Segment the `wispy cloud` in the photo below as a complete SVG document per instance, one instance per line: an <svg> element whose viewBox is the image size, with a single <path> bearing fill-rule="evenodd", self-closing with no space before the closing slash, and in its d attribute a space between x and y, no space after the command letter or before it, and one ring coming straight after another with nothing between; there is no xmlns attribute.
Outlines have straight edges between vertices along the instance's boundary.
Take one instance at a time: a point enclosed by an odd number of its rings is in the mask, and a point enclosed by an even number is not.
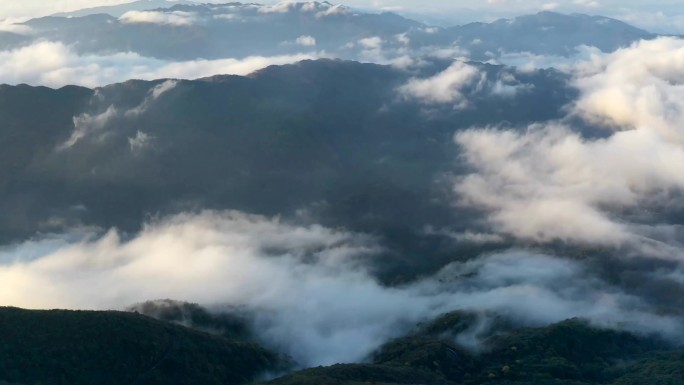
<svg viewBox="0 0 684 385"><path fill-rule="evenodd" d="M531 89L531 85L522 83L517 79L513 71L503 71L495 77L488 77L487 73L474 65L457 59L453 64L444 70L432 76L425 78L412 78L405 84L398 88L398 92L405 98L414 99L429 105L450 105L456 109L466 109L470 104L470 99L478 96L501 97L512 97L520 92Z"/></svg>
<svg viewBox="0 0 684 385"><path fill-rule="evenodd" d="M465 108L468 104L463 92L464 88L475 85L482 80L484 75L475 67L461 61L457 61L448 68L440 73L432 77L424 79L412 79L406 84L399 89L400 93L407 97L415 98L423 101L427 103L446 103L453 104L455 108Z"/></svg>
<svg viewBox="0 0 684 385"><path fill-rule="evenodd" d="M189 26L195 24L197 21L197 15L190 12L177 11L171 12L147 11L129 11L122 15L119 19L122 23L135 24L147 23L156 24L162 24L178 26Z"/></svg>
<svg viewBox="0 0 684 385"><path fill-rule="evenodd" d="M23 35L30 35L34 32L30 27L22 23L25 19L5 19L0 21L0 32L8 32Z"/></svg>
<svg viewBox="0 0 684 385"><path fill-rule="evenodd" d="M317 53L307 53L266 57L256 56L239 59L230 58L211 60L200 59L176 62L147 57L134 53L121 53L97 55L91 54L79 54L71 47L59 42L38 42L31 45L8 51L0 51L0 76L4 82L12 84L24 83L57 87L71 84L94 87L132 79L152 80L162 78L180 78L191 79L221 74L245 75L270 65L287 64L316 57Z"/></svg>
<svg viewBox="0 0 684 385"><path fill-rule="evenodd" d="M298 37L295 41L295 43L304 46L316 46L317 41L314 37L307 35L303 35Z"/></svg>
<svg viewBox="0 0 684 385"><path fill-rule="evenodd" d="M73 122L74 128L69 138L57 147L57 151L63 151L72 147L86 137L98 133L102 133L110 121L114 119L131 118L135 118L146 112L149 108L157 99L177 86L178 81L174 80L167 80L154 86L149 90L147 95L140 104L132 108L125 110L120 109L113 105L108 106L105 111L95 114L83 113L73 118ZM137 136L129 140L132 151L140 151L144 146L149 144L152 137L138 130Z"/></svg>

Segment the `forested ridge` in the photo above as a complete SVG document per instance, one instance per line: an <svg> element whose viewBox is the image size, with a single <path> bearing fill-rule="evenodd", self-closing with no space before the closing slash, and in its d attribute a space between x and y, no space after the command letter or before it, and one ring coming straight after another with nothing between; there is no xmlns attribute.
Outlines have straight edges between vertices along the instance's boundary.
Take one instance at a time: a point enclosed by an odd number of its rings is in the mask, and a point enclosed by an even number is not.
<svg viewBox="0 0 684 385"><path fill-rule="evenodd" d="M477 314L458 312L446 314L383 346L360 364L341 364L296 371L289 360L253 343L230 338L200 307L192 306L184 308L188 322L195 320L200 329L212 324L218 328L209 333L179 325L172 313L159 314L173 322L160 321L135 312L66 311L62 310L34 311L11 308L0 308L0 384L247 384L290 371L290 373L266 383L274 385L317 384L410 384L477 385L530 384L577 385L601 384L612 385L662 384L675 385L684 382L684 352L660 340L592 326L585 320L573 319L542 328L518 328L503 318L497 318L489 332L479 335L475 331L480 318ZM476 345L466 346L462 343L469 337L480 339ZM224 320L223 324L240 329L235 319Z"/></svg>

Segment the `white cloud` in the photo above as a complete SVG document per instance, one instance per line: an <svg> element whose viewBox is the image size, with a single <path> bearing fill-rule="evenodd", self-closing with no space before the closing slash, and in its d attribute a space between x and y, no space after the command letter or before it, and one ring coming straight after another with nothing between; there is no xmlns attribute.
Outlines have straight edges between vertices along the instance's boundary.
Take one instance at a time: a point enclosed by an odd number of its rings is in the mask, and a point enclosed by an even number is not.
<svg viewBox="0 0 684 385"><path fill-rule="evenodd" d="M152 80L162 78L182 78L191 79L221 74L245 75L270 65L287 64L307 59L315 58L316 54L301 54L266 57L257 56L238 59L195 60L178 62L171 62L159 59L144 57L134 53L119 53L107 55L80 55L70 47L58 42L39 42L28 46L8 51L0 51L0 77L4 82L12 84L24 83L57 87L71 84L94 87L132 79Z"/></svg>
<svg viewBox="0 0 684 385"><path fill-rule="evenodd" d="M573 0L573 4L588 8L599 8L601 5L598 1L592 0Z"/></svg>
<svg viewBox="0 0 684 385"><path fill-rule="evenodd" d="M26 20L20 19L5 19L0 21L0 32L8 32L23 35L30 35L34 32L30 27L20 23Z"/></svg>
<svg viewBox="0 0 684 385"><path fill-rule="evenodd" d="M638 226L619 214L627 210L673 207L671 196L684 191L684 104L684 41L672 38L662 38L652 41L644 41L611 54L596 56L574 67L575 85L580 91L580 97L572 109L572 115L582 117L596 124L606 124L615 131L606 130L607 138L587 139L567 125L555 123L535 124L524 130L473 129L456 135L456 141L474 172L459 181L456 190L463 203L483 208L490 212L489 221L500 231L523 239L544 242L555 240L593 244L618 245L635 242L644 243L643 236L652 237L655 227ZM670 254L669 258L680 258L679 254Z"/></svg>
<svg viewBox="0 0 684 385"><path fill-rule="evenodd" d="M301 9L304 12L312 12L317 10L322 7L324 7L324 4L312 1L313 2L307 2L302 4Z"/></svg>
<svg viewBox="0 0 684 385"><path fill-rule="evenodd" d="M399 88L399 92L406 97L415 98L427 103L445 103L454 104L454 108L465 108L468 103L463 93L464 88L476 84L483 79L483 75L476 67L460 61L456 61L452 65L442 72L432 77L425 79L412 79L406 84Z"/></svg>
<svg viewBox="0 0 684 385"><path fill-rule="evenodd" d="M359 45L365 49L372 50L381 49L382 47L383 41L380 37L376 36L372 37L371 37L360 39L358 42Z"/></svg>
<svg viewBox="0 0 684 385"><path fill-rule="evenodd" d="M513 97L522 92L528 91L534 88L533 85L520 82L513 73L504 71L499 74L497 79L488 83L488 90L491 96L506 97Z"/></svg>
<svg viewBox="0 0 684 385"><path fill-rule="evenodd" d="M173 89L177 86L178 82L174 80L168 80L162 83L161 83L153 88L150 93L150 97L154 100L158 99L160 96Z"/></svg>
<svg viewBox="0 0 684 385"><path fill-rule="evenodd" d="M151 142L156 138L142 131L137 131L136 136L128 138L130 150L134 153L139 153L146 148L150 146Z"/></svg>
<svg viewBox="0 0 684 385"><path fill-rule="evenodd" d="M436 49L433 47L427 50L423 50L426 56L441 59L450 59L456 61L465 61L469 60L470 52L458 46L450 46L452 47L440 48Z"/></svg>
<svg viewBox="0 0 684 385"><path fill-rule="evenodd" d="M289 64L304 60L318 58L317 54L293 54L267 57L259 56L251 56L246 58L240 59L193 60L193 61L168 63L159 68L143 74L143 77L148 79L155 78L163 78L167 77L189 79L209 76L219 74L247 75L257 70L273 65L280 65Z"/></svg>
<svg viewBox="0 0 684 385"><path fill-rule="evenodd" d="M69 139L57 147L57 151L63 151L72 147L81 140L86 137L93 134L104 131L108 122L115 118L133 118L141 115L147 111L153 103L163 95L176 87L179 81L174 80L167 80L152 87L148 92L146 96L138 106L122 111L115 106L111 105L102 113L92 115L85 113L73 118L74 128ZM139 130L135 138L129 138L129 142L132 152L138 152L150 143L153 137Z"/></svg>
<svg viewBox="0 0 684 385"><path fill-rule="evenodd" d="M558 239L594 243L612 243L624 240L624 229L603 216L595 205L613 200L613 193L626 193L627 186L608 182L603 176L612 176L609 168L597 169L582 140L561 127L531 127L528 132L499 131L495 130L472 130L457 134L456 138L469 164L473 166L476 172L462 179L455 188L464 204L491 210L489 220L496 230L525 239L542 242ZM632 197L629 193L625 199Z"/></svg>
<svg viewBox="0 0 684 385"><path fill-rule="evenodd" d="M616 245L629 241L634 235L627 224L613 217L612 212L644 205L666 205L668 200L663 198L672 190L684 189L684 175L678 172L684 165L684 152L681 147L666 142L656 132L641 130L619 132L606 139L588 140L564 127L549 125L536 125L523 132L489 130L473 130L458 134L456 139L476 172L462 179L455 188L464 203L491 210L489 220L500 231L524 239L542 242L557 240L595 244Z"/></svg>
<svg viewBox="0 0 684 385"><path fill-rule="evenodd" d="M545 55L539 55L528 52L500 52L496 58L490 60L489 63L509 66L514 67L520 71L531 72L540 69L554 68L554 69L569 73L576 71L579 63L583 66L595 59L602 57L603 53L598 48L583 45L575 48L575 55L567 56Z"/></svg>
<svg viewBox="0 0 684 385"><path fill-rule="evenodd" d="M335 15L339 15L348 14L350 10L346 7L338 4L339 5L328 6L325 10L321 11L316 14L316 17L319 18Z"/></svg>
<svg viewBox="0 0 684 385"><path fill-rule="evenodd" d="M397 40L399 42L404 45L409 45L411 41L409 37L408 38L408 33L403 33L401 34L395 35L395 37Z"/></svg>
<svg viewBox="0 0 684 385"><path fill-rule="evenodd" d="M147 23L154 24L162 24L178 26L189 26L195 24L197 21L197 15L190 12L177 11L171 12L147 11L129 11L122 15L119 19L122 23L133 24Z"/></svg>
<svg viewBox="0 0 684 385"><path fill-rule="evenodd" d="M425 64L423 60L410 55L402 55L404 56L399 56L387 61L389 64L395 68L403 70L410 70L408 69L419 67Z"/></svg>
<svg viewBox="0 0 684 385"><path fill-rule="evenodd" d="M684 13L680 7L664 7L660 8L644 10L625 8L621 8L611 15L617 19L646 30L653 33L680 34L684 27Z"/></svg>
<svg viewBox="0 0 684 385"><path fill-rule="evenodd" d="M681 335L681 321L664 315L658 315L638 298L624 294L599 280L578 262L519 252L511 252L449 265L434 277L401 287L383 287L368 272L365 261L380 250L369 237L315 226L294 226L271 219L234 212L206 212L181 215L148 225L140 234L124 242L115 231L78 242L56 243L53 238L43 241L35 240L14 246L11 255L31 255L29 260L0 260L0 303L31 308L50 308L59 307L97 309L120 308L148 299L171 298L209 305L237 306L252 314L257 335L266 344L290 355L305 366L358 361L390 338L400 335L421 322L451 310L497 311L527 325L541 325L577 316L589 317L597 324L660 333L670 337Z"/></svg>
<svg viewBox="0 0 684 385"><path fill-rule="evenodd" d="M355 44L351 44L348 46L352 47L358 45L363 50L359 53L359 57L361 60L376 63L385 63L388 61L383 50L383 39L377 36L372 36L374 37L369 37L358 40Z"/></svg>
<svg viewBox="0 0 684 385"><path fill-rule="evenodd" d="M119 115L119 111L113 106L109 106L104 112L93 115L85 113L73 118L74 129L68 140L58 146L58 150L64 150L69 148L88 135L94 132L101 131L111 119Z"/></svg>
<svg viewBox="0 0 684 385"><path fill-rule="evenodd" d="M166 80L150 89L145 99L137 106L125 112L125 115L129 117L136 116L143 114L148 109L151 104L164 94L175 88L178 84L178 80Z"/></svg>
<svg viewBox="0 0 684 385"><path fill-rule="evenodd" d="M440 235L448 237L458 242L478 244L480 245L496 243L503 243L505 239L499 234L476 232L470 231L456 232L446 229L437 230L429 226L425 230L425 234L432 235Z"/></svg>
<svg viewBox="0 0 684 385"><path fill-rule="evenodd" d="M258 8L258 13L285 13L289 12L295 8L296 8L298 4L296 0L288 0L284 1L281 1L275 4L262 6Z"/></svg>
<svg viewBox="0 0 684 385"><path fill-rule="evenodd" d="M303 35L298 37L295 41L296 44L303 46L311 47L312 46L316 46L317 42L315 38L311 36L305 35Z"/></svg>
<svg viewBox="0 0 684 385"><path fill-rule="evenodd" d="M224 14L216 14L212 16L214 19L223 20L239 20L242 18L237 14L228 13Z"/></svg>
<svg viewBox="0 0 684 385"><path fill-rule="evenodd" d="M630 47L619 50L612 54L603 56L580 68L575 84L582 91L582 95L576 105L575 112L594 122L612 125L617 129L655 130L667 141L684 144L684 132L681 128L684 122L684 40L675 38L660 38L652 41L642 41Z"/></svg>

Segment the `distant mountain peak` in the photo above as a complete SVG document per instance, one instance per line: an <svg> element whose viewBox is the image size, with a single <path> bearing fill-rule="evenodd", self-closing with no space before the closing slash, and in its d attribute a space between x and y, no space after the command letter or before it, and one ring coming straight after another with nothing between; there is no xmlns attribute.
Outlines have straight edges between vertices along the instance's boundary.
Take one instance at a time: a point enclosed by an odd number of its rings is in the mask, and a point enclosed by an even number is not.
<svg viewBox="0 0 684 385"><path fill-rule="evenodd" d="M118 17L129 11L142 11L154 9L161 9L170 8L176 5L182 4L186 5L199 4L194 2L185 0L175 0L171 1L167 0L138 0L122 4L117 5L86 8L70 12L65 12L53 14L52 16L63 17L79 17L96 14L107 14L116 17Z"/></svg>
<svg viewBox="0 0 684 385"><path fill-rule="evenodd" d="M351 9L341 4L333 4L327 1L321 2L317 1L300 2L282 1L278 2L278 3L270 5L259 5L257 10L261 13L284 13L296 11L303 12L315 12L317 17L348 13Z"/></svg>

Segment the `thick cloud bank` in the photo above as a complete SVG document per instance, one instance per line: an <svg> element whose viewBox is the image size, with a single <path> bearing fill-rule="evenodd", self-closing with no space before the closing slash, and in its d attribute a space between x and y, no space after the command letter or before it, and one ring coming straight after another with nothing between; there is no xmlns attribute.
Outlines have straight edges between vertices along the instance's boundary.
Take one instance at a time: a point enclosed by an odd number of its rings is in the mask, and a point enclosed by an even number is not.
<svg viewBox="0 0 684 385"><path fill-rule="evenodd" d="M684 121L684 70L684 39L670 38L662 38L650 41L642 41L628 48L619 50L612 54L596 57L594 61L581 65L576 84L583 93L576 107L577 113L596 123L610 125L620 130L652 131L668 142L679 144L684 143L684 130L681 125Z"/></svg>
<svg viewBox="0 0 684 385"><path fill-rule="evenodd" d="M252 315L256 332L265 344L289 354L304 366L359 361L385 341L406 331L417 323L454 309L493 310L525 324L543 324L577 316L587 317L599 324L675 336L680 334L678 319L658 314L639 298L626 294L602 281L580 263L527 252L510 252L482 257L473 261L448 265L435 276L402 287L384 287L374 278L366 263L382 249L371 237L315 226L296 226L272 219L235 212L206 212L177 216L148 224L140 234L126 240L114 230L102 235L75 235L32 240L5 249L0 256L0 303L32 308L51 308L58 307L96 309L121 308L134 303L155 298L171 298L217 306L237 306Z"/></svg>
<svg viewBox="0 0 684 385"><path fill-rule="evenodd" d="M647 238L673 244L663 233L671 231L679 225L657 218L657 212L681 210L681 205L676 198L684 191L684 136L682 129L684 121L684 39L662 38L654 41L644 41L627 48L580 63L575 68L575 84L580 91L580 98L570 109L571 116L606 128L598 138L585 136L571 121L534 124L522 130L504 130L493 128L474 129L457 134L455 138L474 172L460 179L455 188L462 203L482 208L489 212L489 222L499 231L526 240L541 242L560 240L572 243L609 245L640 244L643 248ZM683 255L673 247L666 252L660 251L661 257L680 259Z"/></svg>

